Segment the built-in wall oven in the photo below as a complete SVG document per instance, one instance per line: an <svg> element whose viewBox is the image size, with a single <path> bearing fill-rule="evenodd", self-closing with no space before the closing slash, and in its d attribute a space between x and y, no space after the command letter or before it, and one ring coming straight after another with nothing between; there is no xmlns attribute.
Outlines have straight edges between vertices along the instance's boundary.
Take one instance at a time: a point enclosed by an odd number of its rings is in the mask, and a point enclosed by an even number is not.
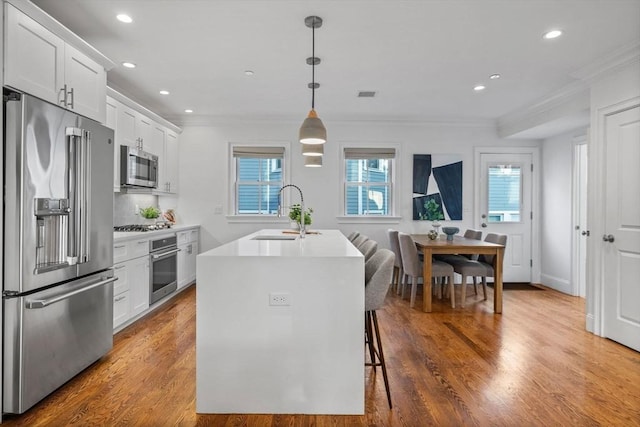
<svg viewBox="0 0 640 427"><path fill-rule="evenodd" d="M177 247L177 237L173 235L150 240L150 305L177 290L177 254L179 250Z"/></svg>

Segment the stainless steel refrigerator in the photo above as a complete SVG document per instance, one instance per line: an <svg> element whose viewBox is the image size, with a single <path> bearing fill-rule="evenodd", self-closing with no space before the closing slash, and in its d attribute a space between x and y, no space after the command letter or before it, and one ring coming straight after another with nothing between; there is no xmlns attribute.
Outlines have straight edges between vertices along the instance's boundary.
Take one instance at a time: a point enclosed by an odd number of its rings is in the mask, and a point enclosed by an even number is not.
<svg viewBox="0 0 640 427"><path fill-rule="evenodd" d="M96 122L34 97L4 88L4 214L3 301L4 307L3 330L3 412L8 413L22 413L112 349L113 295L113 198L112 194L114 131Z"/></svg>

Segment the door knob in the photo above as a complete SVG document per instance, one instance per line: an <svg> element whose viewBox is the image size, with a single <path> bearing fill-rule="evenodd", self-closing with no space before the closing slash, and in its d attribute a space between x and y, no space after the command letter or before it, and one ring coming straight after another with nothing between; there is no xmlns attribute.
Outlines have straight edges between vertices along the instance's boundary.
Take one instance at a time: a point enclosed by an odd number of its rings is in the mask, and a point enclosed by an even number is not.
<svg viewBox="0 0 640 427"><path fill-rule="evenodd" d="M487 224L483 222L481 225L481 227L486 228L487 226Z"/></svg>
<svg viewBox="0 0 640 427"><path fill-rule="evenodd" d="M612 234L606 235L607 234L603 235L603 241L613 243L615 239L613 235Z"/></svg>
<svg viewBox="0 0 640 427"><path fill-rule="evenodd" d="M590 235L590 231L586 230L584 231L583 232L582 230L581 235L585 236L589 236Z"/></svg>

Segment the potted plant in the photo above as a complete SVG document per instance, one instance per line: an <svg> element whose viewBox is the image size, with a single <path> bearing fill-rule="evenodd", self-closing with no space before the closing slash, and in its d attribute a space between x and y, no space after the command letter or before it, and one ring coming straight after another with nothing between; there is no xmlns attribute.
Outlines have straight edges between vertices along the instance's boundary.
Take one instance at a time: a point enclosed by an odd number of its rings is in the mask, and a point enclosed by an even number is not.
<svg viewBox="0 0 640 427"><path fill-rule="evenodd" d="M159 217L161 212L158 208L150 206L151 207L142 208L140 209L140 213L142 217L150 220L153 220Z"/></svg>
<svg viewBox="0 0 640 427"><path fill-rule="evenodd" d="M301 204L295 204L291 206L290 205L289 218L296 223L298 227L300 226L301 214ZM313 212L313 208L306 208L304 214L304 224L309 225L312 223L311 214Z"/></svg>

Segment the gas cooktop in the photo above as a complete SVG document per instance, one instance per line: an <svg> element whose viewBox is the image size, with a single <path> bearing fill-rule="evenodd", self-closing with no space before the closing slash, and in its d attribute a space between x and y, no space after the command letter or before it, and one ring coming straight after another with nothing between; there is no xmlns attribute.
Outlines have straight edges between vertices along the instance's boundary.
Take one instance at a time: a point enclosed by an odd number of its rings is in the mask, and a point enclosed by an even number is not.
<svg viewBox="0 0 640 427"><path fill-rule="evenodd" d="M171 228L171 223L157 223L155 224L133 224L118 226L114 226L114 231L119 232L142 232L158 230Z"/></svg>

